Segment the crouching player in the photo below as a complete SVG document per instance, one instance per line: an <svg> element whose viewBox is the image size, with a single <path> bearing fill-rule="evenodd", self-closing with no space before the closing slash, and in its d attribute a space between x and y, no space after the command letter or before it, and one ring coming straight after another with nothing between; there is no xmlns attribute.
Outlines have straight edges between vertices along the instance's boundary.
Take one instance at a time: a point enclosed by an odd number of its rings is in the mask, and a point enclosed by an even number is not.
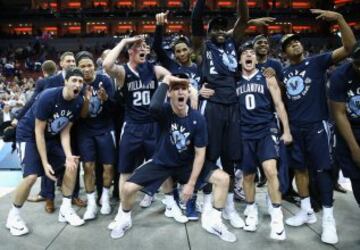
<svg viewBox="0 0 360 250"><path fill-rule="evenodd" d="M78 118L80 114L83 102L83 98L80 94L83 84L83 75L80 69L76 68L71 68L66 71L65 80L65 86L46 90L39 97L31 108L22 119L18 123L16 135L19 148L19 153L22 164L24 178L16 189L14 196L13 205L8 215L6 226L12 235L17 236L27 234L29 230L24 221L20 215L20 211L28 196L31 189L38 177L44 174L52 180L56 181L56 175L65 165L65 175L64 175L61 189L63 194L63 199L58 218L60 222L66 222L73 226L79 226L85 223L75 212L70 205L76 179L79 158L73 155L70 144L70 130L74 120Z"/></svg>
<svg viewBox="0 0 360 250"><path fill-rule="evenodd" d="M222 222L221 217L221 211L225 205L229 184L229 176L224 172L211 164L204 163L207 143L207 131L204 117L197 111L186 105L190 95L189 86L189 80L179 78L172 76L166 76L163 83L157 89L151 101L150 108L150 112L158 122L161 129L161 133L158 144L152 159L136 169L134 173L124 185L122 201L122 209L120 212L120 217L111 233L111 238L120 238L132 225L131 212L136 196L137 191L142 191L149 194L154 194L164 181L170 177L184 185L182 193L182 197L185 202L192 197L193 192L208 183L213 184L214 198L213 208L202 214L202 225L205 230L218 236L225 241L232 242L236 241L235 235L230 232ZM170 99L170 103L163 103L167 92ZM175 202L171 196L166 198L173 200L166 202ZM164 190L165 193L169 193L173 190ZM187 78L184 74L178 77Z"/></svg>

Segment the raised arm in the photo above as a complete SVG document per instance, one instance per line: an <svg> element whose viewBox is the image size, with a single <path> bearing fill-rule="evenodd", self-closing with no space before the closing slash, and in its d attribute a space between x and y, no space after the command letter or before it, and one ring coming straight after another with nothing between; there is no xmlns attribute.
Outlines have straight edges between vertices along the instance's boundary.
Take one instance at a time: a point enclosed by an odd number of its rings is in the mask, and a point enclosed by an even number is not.
<svg viewBox="0 0 360 250"><path fill-rule="evenodd" d="M139 36L138 37L126 38L123 39L108 53L103 62L103 67L108 74L113 78L116 79L116 83L118 88L122 88L124 84L125 74L125 70L123 66L119 65L116 64L116 61L120 54L123 49L128 45L137 42L141 41L143 38Z"/></svg>
<svg viewBox="0 0 360 250"><path fill-rule="evenodd" d="M246 0L237 0L237 8L238 18L234 25L233 30L233 40L234 38L236 44L239 45L243 36L244 36L245 32L246 29L248 25L249 17L248 1Z"/></svg>
<svg viewBox="0 0 360 250"><path fill-rule="evenodd" d="M156 54L159 61L162 65L166 67L168 65L172 63L172 59L171 59L163 48L162 45L163 39L164 25L168 22L167 17L169 13L169 11L168 11L156 14L156 28L154 36L154 39L152 47Z"/></svg>
<svg viewBox="0 0 360 250"><path fill-rule="evenodd" d="M275 77L270 77L272 78L266 78L268 88L272 97L275 109L279 117L282 124L283 129L283 133L281 137L281 140L283 140L285 145L286 144L290 144L293 140L291 135L290 130L287 113L281 97L281 92Z"/></svg>
<svg viewBox="0 0 360 250"><path fill-rule="evenodd" d="M315 18L318 19L328 21L336 21L339 26L339 29L341 34L342 44L343 46L333 51L332 52L332 59L334 63L336 63L344 59L350 54L353 47L356 42L356 40L351 28L346 22L346 21L342 15L342 14L332 11L323 10L317 9L312 9L311 12L319 15Z"/></svg>
<svg viewBox="0 0 360 250"><path fill-rule="evenodd" d="M205 0L197 0L194 7L191 18L192 36L192 38L193 50L196 57L196 63L200 64L202 60L202 55L206 33L203 26L203 15L205 7Z"/></svg>

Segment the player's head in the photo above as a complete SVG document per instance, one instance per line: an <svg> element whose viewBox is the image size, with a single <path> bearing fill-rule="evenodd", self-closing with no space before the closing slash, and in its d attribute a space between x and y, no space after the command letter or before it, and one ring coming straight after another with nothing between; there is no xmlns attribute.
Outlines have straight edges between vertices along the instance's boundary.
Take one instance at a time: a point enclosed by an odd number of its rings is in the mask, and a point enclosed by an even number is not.
<svg viewBox="0 0 360 250"><path fill-rule="evenodd" d="M84 81L87 82L93 81L95 77L95 65L93 56L90 52L86 51L81 51L77 53L76 56L77 67L79 67L83 73L84 77Z"/></svg>
<svg viewBox="0 0 360 250"><path fill-rule="evenodd" d="M131 62L137 64L145 63L147 56L150 52L150 47L146 41L144 40L140 40L140 41L133 43L129 46L127 51L128 53L130 63Z"/></svg>
<svg viewBox="0 0 360 250"><path fill-rule="evenodd" d="M57 70L57 67L55 62L51 60L47 60L45 61L44 61L41 67L44 77L48 77L51 76L55 74Z"/></svg>
<svg viewBox="0 0 360 250"><path fill-rule="evenodd" d="M80 93L80 92L83 87L84 77L83 73L81 69L74 67L76 68L71 68L65 71L65 89L70 97L73 99L77 97Z"/></svg>
<svg viewBox="0 0 360 250"><path fill-rule="evenodd" d="M225 42L226 38L227 29L228 23L227 19L224 18L220 16L216 17L215 17L209 21L208 28L208 35L211 40L215 43L218 44L222 44Z"/></svg>
<svg viewBox="0 0 360 250"><path fill-rule="evenodd" d="M176 59L181 65L188 64L191 60L191 56L192 50L190 46L190 43L187 37L183 36L181 36L175 38L172 44L173 51Z"/></svg>
<svg viewBox="0 0 360 250"><path fill-rule="evenodd" d="M359 75L360 73L360 41L358 41L354 46L352 50L351 56L353 67Z"/></svg>
<svg viewBox="0 0 360 250"><path fill-rule="evenodd" d="M269 53L270 48L269 46L269 42L267 37L261 34L261 35L256 36L253 40L253 47L255 51L257 56L263 57L268 55Z"/></svg>
<svg viewBox="0 0 360 250"><path fill-rule="evenodd" d="M283 36L280 41L282 49L282 50L286 55L289 59L303 56L304 49L303 46L300 41L300 36L299 36L295 34L287 34Z"/></svg>
<svg viewBox="0 0 360 250"><path fill-rule="evenodd" d="M256 68L257 60L256 53L251 42L246 42L240 46L239 51L240 59L240 63L242 71L250 72L254 70Z"/></svg>
<svg viewBox="0 0 360 250"><path fill-rule="evenodd" d="M172 82L170 82L169 86L168 97L170 98L170 102L173 108L180 111L185 109L187 106L187 102L189 98L190 94L189 83L189 79L187 75L183 74L175 74L174 76L178 78L184 79L184 81Z"/></svg>
<svg viewBox="0 0 360 250"><path fill-rule="evenodd" d="M65 51L67 52L62 53L60 57L60 67L64 70L66 70L72 67L74 67L76 66L75 61L74 53L69 51Z"/></svg>

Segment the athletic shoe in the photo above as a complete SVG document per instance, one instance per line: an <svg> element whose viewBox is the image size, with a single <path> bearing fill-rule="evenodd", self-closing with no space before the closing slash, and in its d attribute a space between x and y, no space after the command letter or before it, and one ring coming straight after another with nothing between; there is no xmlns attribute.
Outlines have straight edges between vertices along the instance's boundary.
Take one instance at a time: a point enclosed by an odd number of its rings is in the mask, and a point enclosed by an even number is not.
<svg viewBox="0 0 360 250"><path fill-rule="evenodd" d="M247 206L244 212L246 215L245 221L243 229L246 231L253 232L257 230L258 220L258 210L256 205L252 205L254 206Z"/></svg>
<svg viewBox="0 0 360 250"><path fill-rule="evenodd" d="M273 209L273 211L270 226L271 230L270 234L270 238L271 238L275 240L285 240L286 238L286 234L284 225L283 220L283 214L280 208L276 209Z"/></svg>
<svg viewBox="0 0 360 250"><path fill-rule="evenodd" d="M111 238L116 239L123 237L126 231L130 229L132 226L132 221L130 216L127 220L124 216L120 216L119 220L115 223L115 225L110 234Z"/></svg>
<svg viewBox="0 0 360 250"><path fill-rule="evenodd" d="M321 240L325 243L330 244L334 244L338 243L338 238L337 234L336 227L335 219L331 216L326 216L328 217L323 218L322 225L322 231Z"/></svg>
<svg viewBox="0 0 360 250"><path fill-rule="evenodd" d="M86 222L82 219L81 219L71 207L69 208L60 207L60 209L58 219L59 222L65 222L73 226L80 226L84 224Z"/></svg>
<svg viewBox="0 0 360 250"><path fill-rule="evenodd" d="M186 207L185 213L187 217L190 221L195 221L199 220L199 217L197 211L196 205L196 201L197 197L195 196L194 196L187 202Z"/></svg>
<svg viewBox="0 0 360 250"><path fill-rule="evenodd" d="M139 207L146 208L150 207L153 201L154 201L154 197L149 195L145 194L143 198L139 204L141 206Z"/></svg>
<svg viewBox="0 0 360 250"><path fill-rule="evenodd" d="M113 230L115 228L117 221L119 221L121 215L119 210L113 221L111 222L110 223L107 228L110 230Z"/></svg>
<svg viewBox="0 0 360 250"><path fill-rule="evenodd" d="M244 226L244 222L242 218L240 216L235 209L227 209L225 208L222 213L222 217L226 220L229 220L230 224L235 228L243 228Z"/></svg>
<svg viewBox="0 0 360 250"><path fill-rule="evenodd" d="M111 207L109 203L110 202L102 202L101 209L100 208L100 213L103 215L109 215L111 212Z"/></svg>
<svg viewBox="0 0 360 250"><path fill-rule="evenodd" d="M16 236L20 236L29 233L29 230L24 221L19 214L15 215L11 213L10 212L7 218L6 227L6 228L10 230L11 235Z"/></svg>
<svg viewBox="0 0 360 250"><path fill-rule="evenodd" d="M293 226L295 227L300 226L306 223L307 224L311 224L316 223L317 219L315 214L313 210L307 211L306 211L302 209L294 216L289 218L285 221L287 225Z"/></svg>
<svg viewBox="0 0 360 250"><path fill-rule="evenodd" d="M211 211L206 211L206 213L202 213L202 217L201 221L202 225L203 228L210 233L216 235L223 240L229 242L235 242L236 240L236 236L228 230L221 220L220 211L218 217L214 212L210 210Z"/></svg>
<svg viewBox="0 0 360 250"><path fill-rule="evenodd" d="M96 204L89 204L89 202L86 208L86 210L83 216L83 219L86 220L92 220L96 218L98 210L98 208Z"/></svg>
<svg viewBox="0 0 360 250"><path fill-rule="evenodd" d="M178 222L180 223L184 223L188 222L188 218L184 215L183 215L181 210L175 202L171 205L167 204L166 206L165 213L164 213L166 217L173 218Z"/></svg>

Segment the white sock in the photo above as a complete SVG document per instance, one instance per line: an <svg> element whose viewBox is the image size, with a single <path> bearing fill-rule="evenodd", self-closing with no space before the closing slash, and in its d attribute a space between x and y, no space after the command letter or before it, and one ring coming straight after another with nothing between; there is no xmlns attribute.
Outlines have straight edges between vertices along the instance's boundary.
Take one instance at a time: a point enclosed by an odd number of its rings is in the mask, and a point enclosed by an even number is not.
<svg viewBox="0 0 360 250"><path fill-rule="evenodd" d="M204 198L203 199L204 205L210 205L211 207L212 199L212 194L204 194Z"/></svg>
<svg viewBox="0 0 360 250"><path fill-rule="evenodd" d="M20 208L16 207L13 205L12 204L12 208L10 210L9 214L15 215L19 215L20 213Z"/></svg>
<svg viewBox="0 0 360 250"><path fill-rule="evenodd" d="M234 194L232 193L228 193L226 201L226 206L224 207L228 210L235 210L234 199Z"/></svg>
<svg viewBox="0 0 360 250"><path fill-rule="evenodd" d="M96 201L95 192L91 192L93 193L87 193L87 200L88 206L91 205L96 205Z"/></svg>
<svg viewBox="0 0 360 250"><path fill-rule="evenodd" d="M67 208L71 208L71 203L72 199L70 198L63 197L62 202L61 208L62 207Z"/></svg>
<svg viewBox="0 0 360 250"><path fill-rule="evenodd" d="M308 212L308 211L312 211L312 209L310 201L310 197L306 197L306 198L301 199L301 209L302 209Z"/></svg>
<svg viewBox="0 0 360 250"><path fill-rule="evenodd" d="M166 206L169 207L173 206L175 203L176 205L176 203L172 194L170 195L165 194L165 198Z"/></svg>
<svg viewBox="0 0 360 250"><path fill-rule="evenodd" d="M329 217L333 217L333 207L323 207L323 218Z"/></svg>
<svg viewBox="0 0 360 250"><path fill-rule="evenodd" d="M104 202L108 202L109 200L109 188L103 187L102 192L101 201Z"/></svg>
<svg viewBox="0 0 360 250"><path fill-rule="evenodd" d="M124 219L129 220L131 220L131 211L127 212L124 212L122 209L122 214Z"/></svg>

